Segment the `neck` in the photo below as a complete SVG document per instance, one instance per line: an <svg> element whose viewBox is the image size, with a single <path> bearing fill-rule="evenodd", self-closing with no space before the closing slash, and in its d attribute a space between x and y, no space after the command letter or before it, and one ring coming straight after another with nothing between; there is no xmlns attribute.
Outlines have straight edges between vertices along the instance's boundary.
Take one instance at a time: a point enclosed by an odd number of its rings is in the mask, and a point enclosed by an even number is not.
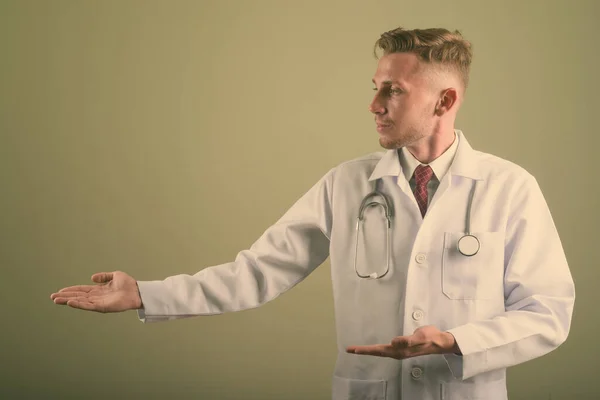
<svg viewBox="0 0 600 400"><path fill-rule="evenodd" d="M416 142L406 146L407 150L420 162L424 164L429 164L443 154L453 143L455 139L455 133L453 129L443 132L439 132L423 138Z"/></svg>

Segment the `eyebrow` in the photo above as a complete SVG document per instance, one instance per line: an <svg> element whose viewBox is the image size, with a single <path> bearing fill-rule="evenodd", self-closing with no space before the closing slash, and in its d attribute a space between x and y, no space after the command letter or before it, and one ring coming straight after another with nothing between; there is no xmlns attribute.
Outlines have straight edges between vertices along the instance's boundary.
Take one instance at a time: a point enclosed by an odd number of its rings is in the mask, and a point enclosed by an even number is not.
<svg viewBox="0 0 600 400"><path fill-rule="evenodd" d="M398 81L388 81L390 80L381 82L382 84L387 85L392 85L390 84L395 83L399 85L403 85ZM371 83L372 81L374 85L376 85L375 80L376 79L371 79Z"/></svg>

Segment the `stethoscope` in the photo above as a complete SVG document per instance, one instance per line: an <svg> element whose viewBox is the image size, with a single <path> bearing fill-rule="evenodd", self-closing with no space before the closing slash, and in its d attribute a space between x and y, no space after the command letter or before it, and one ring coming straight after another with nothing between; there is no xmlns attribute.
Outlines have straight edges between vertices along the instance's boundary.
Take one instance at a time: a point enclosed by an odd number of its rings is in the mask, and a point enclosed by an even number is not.
<svg viewBox="0 0 600 400"><path fill-rule="evenodd" d="M389 272L390 254L390 242L391 220L393 216L393 210L387 197L382 193L377 190L377 184L380 179L374 180L374 190L365 196L360 206L357 219L354 264L354 268L357 275L361 278L378 279L383 277ZM361 222L364 220L364 210L373 206L382 206L384 210L387 222L386 239L386 252L387 258L386 270L382 275L375 272L367 275L363 275L359 273L357 268L358 240ZM480 248L480 243L477 237L470 233L470 221L472 202L477 182L475 179L470 193L467 209L465 233L458 241L457 246L458 251L463 255L469 257L476 255ZM383 199L383 203L376 201L367 202L372 198L379 198Z"/></svg>

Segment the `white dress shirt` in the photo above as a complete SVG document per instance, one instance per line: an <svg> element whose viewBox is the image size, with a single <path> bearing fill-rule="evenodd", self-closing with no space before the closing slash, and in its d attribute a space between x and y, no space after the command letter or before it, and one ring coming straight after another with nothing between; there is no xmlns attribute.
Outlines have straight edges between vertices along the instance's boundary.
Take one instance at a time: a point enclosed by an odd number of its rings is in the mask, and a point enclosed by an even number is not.
<svg viewBox="0 0 600 400"><path fill-rule="evenodd" d="M427 186L428 198L428 205L429 205L441 181L449 169L457 150L459 139L456 133L454 140L451 146L441 155L429 164L423 164L412 155L409 150L405 147L398 150L402 173L408 182L413 193L415 192L416 182L415 183L414 172L418 165L429 165L432 169L434 173Z"/></svg>

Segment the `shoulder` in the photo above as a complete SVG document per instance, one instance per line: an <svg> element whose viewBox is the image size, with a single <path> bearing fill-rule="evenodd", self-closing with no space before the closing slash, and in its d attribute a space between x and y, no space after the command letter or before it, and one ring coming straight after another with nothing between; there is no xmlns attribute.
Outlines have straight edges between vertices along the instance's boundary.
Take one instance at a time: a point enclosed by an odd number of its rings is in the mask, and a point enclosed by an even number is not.
<svg viewBox="0 0 600 400"><path fill-rule="evenodd" d="M515 210L523 210L526 206L547 209L547 204L538 181L532 173L522 166L514 162L495 155L479 151L475 151L481 176L484 180L484 186L494 188L494 192L501 198L506 200L511 208Z"/></svg>
<svg viewBox="0 0 600 400"><path fill-rule="evenodd" d="M337 174L349 175L371 173L377 164L382 158L386 153L386 151L377 151L379 152L374 152L351 159L342 162L337 164L332 170Z"/></svg>
<svg viewBox="0 0 600 400"><path fill-rule="evenodd" d="M535 177L524 167L514 162L496 155L477 150L473 150L473 154L476 160L484 179L494 182L505 182L508 184L519 186L526 184L531 184L535 183Z"/></svg>

